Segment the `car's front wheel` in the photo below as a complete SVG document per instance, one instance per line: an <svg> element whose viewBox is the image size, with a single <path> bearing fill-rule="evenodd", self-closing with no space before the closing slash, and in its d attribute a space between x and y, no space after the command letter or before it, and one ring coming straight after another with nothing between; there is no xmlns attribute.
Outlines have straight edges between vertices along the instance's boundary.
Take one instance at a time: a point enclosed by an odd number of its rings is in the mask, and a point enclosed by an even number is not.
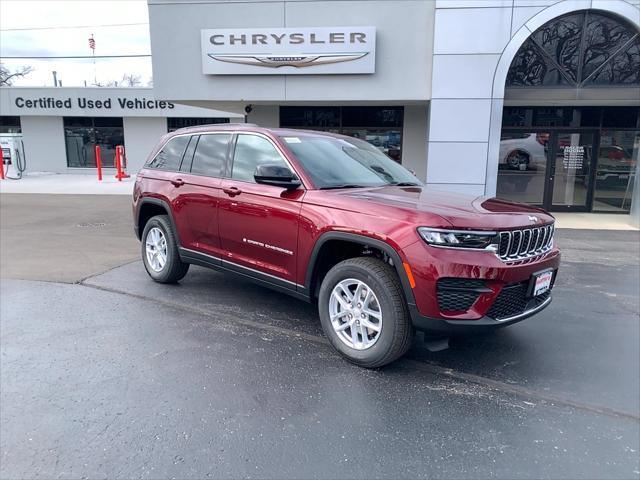
<svg viewBox="0 0 640 480"><path fill-rule="evenodd" d="M323 330L335 349L350 361L362 367L371 368L381 367L404 355L411 345L413 337L413 330L399 279L394 269L386 263L376 258L360 257L346 260L335 265L327 274L322 283L319 294L319 311Z"/></svg>
<svg viewBox="0 0 640 480"><path fill-rule="evenodd" d="M168 216L164 215L159 215L151 218L146 224L142 236L142 257L145 268L151 278L157 282L162 283L174 283L182 279L188 271L190 265L181 261L178 252L175 234Z"/></svg>

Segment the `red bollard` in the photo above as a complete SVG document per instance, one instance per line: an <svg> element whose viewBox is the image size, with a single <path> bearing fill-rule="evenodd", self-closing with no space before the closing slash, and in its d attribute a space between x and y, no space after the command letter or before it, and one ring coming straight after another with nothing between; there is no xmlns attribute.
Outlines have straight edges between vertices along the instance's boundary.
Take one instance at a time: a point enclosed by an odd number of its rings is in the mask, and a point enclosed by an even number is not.
<svg viewBox="0 0 640 480"><path fill-rule="evenodd" d="M95 151L95 157L98 176L98 180L101 181L103 180L102 171L101 150L99 145L95 145L94 149Z"/></svg>
<svg viewBox="0 0 640 480"><path fill-rule="evenodd" d="M4 159L0 158L0 179L5 179L4 166Z"/></svg>
<svg viewBox="0 0 640 480"><path fill-rule="evenodd" d="M116 146L115 158L116 168L117 172L115 177L118 181L122 181L123 178L130 178L130 175L126 174L123 169L124 147L120 145Z"/></svg>

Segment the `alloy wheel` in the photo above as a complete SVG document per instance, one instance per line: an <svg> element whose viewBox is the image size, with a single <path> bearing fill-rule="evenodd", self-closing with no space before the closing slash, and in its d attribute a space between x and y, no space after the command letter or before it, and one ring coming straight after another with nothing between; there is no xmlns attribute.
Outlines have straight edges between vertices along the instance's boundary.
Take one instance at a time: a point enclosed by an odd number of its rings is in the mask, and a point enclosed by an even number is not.
<svg viewBox="0 0 640 480"><path fill-rule="evenodd" d="M147 263L154 272L161 272L163 269L167 261L167 245L166 238L161 229L157 227L153 227L149 231L147 235L145 244L146 250Z"/></svg>
<svg viewBox="0 0 640 480"><path fill-rule="evenodd" d="M380 336L382 328L382 311L377 297L371 288L366 283L354 278L349 278L338 283L333 289L329 298L329 314L332 326L339 339L348 346L357 350L365 350L372 347Z"/></svg>

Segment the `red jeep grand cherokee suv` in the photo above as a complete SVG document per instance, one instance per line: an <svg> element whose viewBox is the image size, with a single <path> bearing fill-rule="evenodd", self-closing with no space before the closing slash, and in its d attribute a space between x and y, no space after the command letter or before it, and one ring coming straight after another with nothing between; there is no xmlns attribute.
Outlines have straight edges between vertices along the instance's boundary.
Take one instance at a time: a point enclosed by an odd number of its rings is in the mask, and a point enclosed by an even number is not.
<svg viewBox="0 0 640 480"><path fill-rule="evenodd" d="M561 257L553 242L554 218L537 208L490 198L475 198L427 189L414 175L366 142L349 137L318 132L260 128L249 124L229 124L177 130L163 137L136 179L133 202L135 230L142 243L142 256L146 270L153 280L166 283L182 280L191 263L230 272L306 301L317 302L322 326L332 345L349 360L364 367L378 367L393 361L409 350L415 329L443 338L454 333L491 329L516 322L545 308L551 301L550 293Z"/></svg>

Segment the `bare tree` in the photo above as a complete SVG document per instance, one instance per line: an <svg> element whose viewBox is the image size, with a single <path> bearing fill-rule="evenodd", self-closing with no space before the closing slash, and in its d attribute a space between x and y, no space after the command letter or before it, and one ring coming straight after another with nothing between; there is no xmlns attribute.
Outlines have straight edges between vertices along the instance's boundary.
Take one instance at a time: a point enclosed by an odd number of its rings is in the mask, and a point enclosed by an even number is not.
<svg viewBox="0 0 640 480"><path fill-rule="evenodd" d="M34 70L34 68L30 66L23 66L19 68L12 72L2 64L0 64L0 86L11 86L16 79L23 78Z"/></svg>
<svg viewBox="0 0 640 480"><path fill-rule="evenodd" d="M104 82L99 81L91 85L99 87L135 87L141 85L141 76L133 74L124 74L120 81L116 80L111 80Z"/></svg>
<svg viewBox="0 0 640 480"><path fill-rule="evenodd" d="M141 85L141 77L140 75L130 74L124 74L122 78L121 84L124 86L131 87L135 87Z"/></svg>

